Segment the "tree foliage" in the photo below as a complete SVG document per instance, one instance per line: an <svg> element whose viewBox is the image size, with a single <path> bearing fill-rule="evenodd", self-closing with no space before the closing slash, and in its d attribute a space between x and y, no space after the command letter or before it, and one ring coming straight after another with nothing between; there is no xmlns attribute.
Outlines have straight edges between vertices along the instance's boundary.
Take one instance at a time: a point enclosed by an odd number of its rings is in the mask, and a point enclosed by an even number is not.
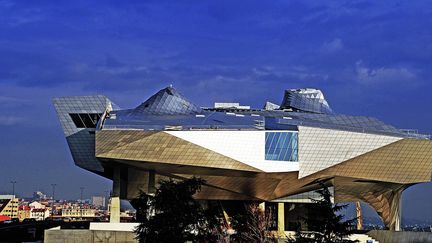
<svg viewBox="0 0 432 243"><path fill-rule="evenodd" d="M290 242L309 243L343 243L356 242L347 239L357 219L356 218L343 221L344 216L337 213L339 212L348 206L345 204L333 204L331 200L331 194L327 187L321 183L321 189L316 191L322 197L319 200L311 199L314 203L314 210L306 217L302 220L308 225L308 232L302 232L299 227L296 233L295 239Z"/></svg>
<svg viewBox="0 0 432 243"><path fill-rule="evenodd" d="M141 192L138 198L132 201L132 205L137 209L137 219L140 223L135 232L140 243L168 242L172 243L195 242L254 242L263 243L277 242L277 237L271 231L273 212L266 212L260 208L258 202L247 203L245 213L234 216L231 220L231 225L228 225L215 207L204 207L192 196L199 191L205 181L195 178L182 181L164 180L159 182L159 186L154 195L151 195ZM343 221L343 216L337 213L348 205L333 205L331 201L331 195L327 187L322 184L322 188L316 192L321 195L321 199L314 200L315 210L302 220L307 224L310 231L302 232L298 229L295 239L290 239L289 242L315 242L324 243L331 242L342 243L353 242L346 239L356 219Z"/></svg>
<svg viewBox="0 0 432 243"><path fill-rule="evenodd" d="M216 242L216 237L221 235L214 232L219 230L218 225L218 219L214 210L204 210L198 201L193 198L194 194L200 191L204 181L196 178L192 178L184 181L164 180L159 182L160 186L156 191L154 195L151 195L141 192L138 198L132 201L132 205L137 209L137 220L140 224L135 231L139 242L163 242L168 242L172 243L189 241L196 242Z"/></svg>
<svg viewBox="0 0 432 243"><path fill-rule="evenodd" d="M276 236L271 232L272 216L273 211L266 214L264 210L260 208L259 203L255 202L245 204L246 211L245 214L238 214L232 218L232 226L236 233L231 236L232 242L243 242L266 243L277 242Z"/></svg>

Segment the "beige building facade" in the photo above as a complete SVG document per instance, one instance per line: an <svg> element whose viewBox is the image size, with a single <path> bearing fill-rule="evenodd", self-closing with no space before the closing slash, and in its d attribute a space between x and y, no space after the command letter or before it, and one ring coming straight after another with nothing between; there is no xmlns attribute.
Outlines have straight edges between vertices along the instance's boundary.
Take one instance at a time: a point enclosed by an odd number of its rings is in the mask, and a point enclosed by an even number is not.
<svg viewBox="0 0 432 243"><path fill-rule="evenodd" d="M17 198L13 195L0 195L0 215L4 215L13 218L18 218L18 211L19 203L19 199Z"/></svg>
<svg viewBox="0 0 432 243"><path fill-rule="evenodd" d="M84 218L95 217L96 215L96 211L95 209L81 208L68 208L66 209L62 209L61 214L62 217L67 218Z"/></svg>

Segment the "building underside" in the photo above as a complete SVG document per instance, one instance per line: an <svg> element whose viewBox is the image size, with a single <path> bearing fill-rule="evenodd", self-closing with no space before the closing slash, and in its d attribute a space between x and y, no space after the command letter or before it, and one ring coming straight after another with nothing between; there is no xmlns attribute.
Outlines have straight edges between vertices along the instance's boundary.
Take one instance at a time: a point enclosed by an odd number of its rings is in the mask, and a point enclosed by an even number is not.
<svg viewBox="0 0 432 243"><path fill-rule="evenodd" d="M289 202L294 196L319 189L321 181L334 189L334 202L348 202L363 201L375 209L387 227L396 230L400 228L400 203L403 190L416 183L432 181L432 144L429 137L409 131L396 129L374 118L340 115L333 112L320 90L312 89L287 90L280 106L267 102L264 109L252 109L234 104L209 108L201 108L193 104L173 88L169 87L161 90L134 109L121 110L105 96L62 97L53 100L74 160L77 165L114 181L114 194L124 199L134 199L140 190L152 193L160 179L172 178L181 179L199 177L205 180L205 185L195 198L206 200L247 200Z"/></svg>

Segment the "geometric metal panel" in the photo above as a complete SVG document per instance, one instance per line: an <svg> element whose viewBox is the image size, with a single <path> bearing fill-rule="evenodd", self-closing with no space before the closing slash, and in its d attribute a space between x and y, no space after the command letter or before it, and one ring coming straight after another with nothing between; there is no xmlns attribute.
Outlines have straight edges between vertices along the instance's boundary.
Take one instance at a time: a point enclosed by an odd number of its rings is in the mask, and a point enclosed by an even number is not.
<svg viewBox="0 0 432 243"><path fill-rule="evenodd" d="M189 142L164 132L141 131L135 130L102 130L96 132L96 157L100 158L149 162L153 162L167 164L189 166L194 166L223 169L238 170L242 171L259 172L260 170L242 163L233 159Z"/></svg>
<svg viewBox="0 0 432 243"><path fill-rule="evenodd" d="M200 191L196 194L195 193L194 198L198 199L213 200L233 200L234 197L235 199L236 200L249 200L247 201L257 200L257 198L249 196L245 194L241 194L211 186L208 186L207 184L202 186Z"/></svg>
<svg viewBox="0 0 432 243"><path fill-rule="evenodd" d="M273 161L265 160L265 134L271 131L252 131L220 130L200 130L198 131L165 131L168 133L181 139L228 157L263 171L268 172L281 172L298 171L299 167L299 162ZM290 132L277 130L276 132Z"/></svg>
<svg viewBox="0 0 432 243"><path fill-rule="evenodd" d="M53 99L53 103L55 107L57 114L66 137L71 135L79 131L83 130L83 128L77 128L69 114L81 113L90 114L100 114L104 112L108 109L112 109L114 105L107 97L100 95L95 96L78 96L55 98Z"/></svg>
<svg viewBox="0 0 432 243"><path fill-rule="evenodd" d="M317 173L320 176L340 176L357 178L361 178L367 180L372 180L405 184L427 182L432 181L432 141L428 140L404 139L399 141L362 155Z"/></svg>
<svg viewBox="0 0 432 243"><path fill-rule="evenodd" d="M380 135L345 131L299 126L299 156L300 166L299 179L327 168L379 148L402 139L403 138L397 137Z"/></svg>
<svg viewBox="0 0 432 243"><path fill-rule="evenodd" d="M280 179L276 178L255 176L248 177L244 177L236 176L238 177L220 176L200 175L196 175L174 174L183 178L189 178L193 176L196 176L204 180L206 185L208 185L238 194L246 195L251 198L255 200L267 200L272 197L272 195L276 187L279 183ZM207 196L215 197L210 194L212 193L207 194L201 193L200 197L204 198ZM233 198L223 198L225 199L234 200L240 200L235 197ZM264 174L260 173L262 175Z"/></svg>
<svg viewBox="0 0 432 243"><path fill-rule="evenodd" d="M403 192L409 185L371 181L363 181L352 178L337 177L333 180L333 184L337 190L335 190L335 202L345 202L362 201L368 204L375 209L378 214L382 219L385 225L392 230L394 230L400 226L400 218L401 214L400 207L400 200Z"/></svg>
<svg viewBox="0 0 432 243"><path fill-rule="evenodd" d="M106 97L101 95L95 96L82 96L68 97L54 98L53 101L58 117L75 163L78 166L85 169L96 172L102 172L105 170L100 163L95 157L95 140L94 133L95 123L100 115L106 111L118 107ZM92 113L92 117L88 115Z"/></svg>
<svg viewBox="0 0 432 243"><path fill-rule="evenodd" d="M286 90L283 101L281 105L281 109L292 109L309 112L318 113L329 113L327 114L334 113L330 107L324 97L323 93L317 89L307 88L305 89L294 89Z"/></svg>
<svg viewBox="0 0 432 243"><path fill-rule="evenodd" d="M90 134L86 129L75 133L67 137L66 138L69 147L74 161L76 165L87 170L98 172L104 172L104 169L100 163L95 156L95 138L94 134Z"/></svg>
<svg viewBox="0 0 432 243"><path fill-rule="evenodd" d="M171 115L178 114L194 114L203 111L198 107L189 101L181 94L172 87L168 87L161 90L137 107L133 110L132 114L138 115L148 113L159 114L157 115L167 114Z"/></svg>

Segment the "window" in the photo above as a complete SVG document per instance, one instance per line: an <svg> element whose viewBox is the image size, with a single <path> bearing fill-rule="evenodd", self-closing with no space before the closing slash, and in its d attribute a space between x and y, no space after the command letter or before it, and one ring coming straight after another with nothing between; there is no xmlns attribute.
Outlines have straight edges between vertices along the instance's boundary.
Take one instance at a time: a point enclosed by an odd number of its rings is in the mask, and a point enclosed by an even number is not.
<svg viewBox="0 0 432 243"><path fill-rule="evenodd" d="M94 113L71 113L69 114L74 123L77 128L95 128L97 123L99 120L102 114Z"/></svg>
<svg viewBox="0 0 432 243"><path fill-rule="evenodd" d="M298 161L298 132L266 132L265 135L265 160L288 161Z"/></svg>

